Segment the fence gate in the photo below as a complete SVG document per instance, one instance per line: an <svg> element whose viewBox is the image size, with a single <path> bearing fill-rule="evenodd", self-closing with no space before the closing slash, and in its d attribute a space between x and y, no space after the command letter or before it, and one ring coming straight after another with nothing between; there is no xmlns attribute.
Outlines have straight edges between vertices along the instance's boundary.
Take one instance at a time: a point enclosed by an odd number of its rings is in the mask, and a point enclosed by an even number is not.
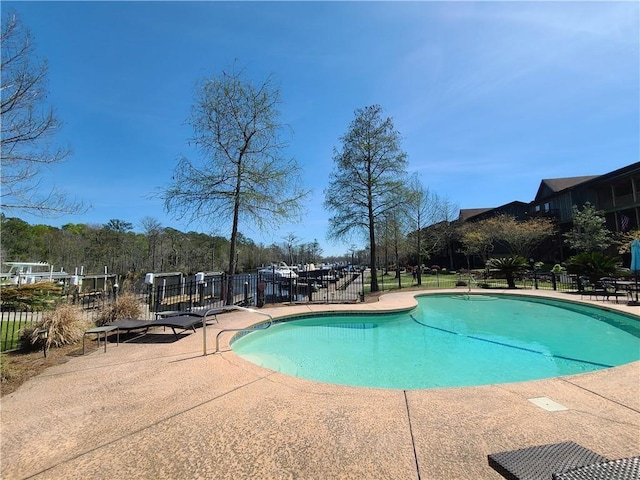
<svg viewBox="0 0 640 480"><path fill-rule="evenodd" d="M266 304L287 302L296 303L349 303L363 301L364 295L364 275L360 272L349 272L342 270L326 270L308 271L289 273L274 266L257 271L257 294L256 305L261 306Z"/></svg>

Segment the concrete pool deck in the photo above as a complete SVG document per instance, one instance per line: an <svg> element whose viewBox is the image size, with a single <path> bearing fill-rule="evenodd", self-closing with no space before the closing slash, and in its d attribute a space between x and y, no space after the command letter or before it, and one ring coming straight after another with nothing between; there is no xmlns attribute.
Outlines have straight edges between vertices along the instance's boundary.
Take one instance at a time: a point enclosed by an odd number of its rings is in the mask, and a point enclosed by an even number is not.
<svg viewBox="0 0 640 480"><path fill-rule="evenodd" d="M74 357L65 363L50 368L1 399L1 479L45 479L90 478L115 479L421 479L502 479L487 464L488 453L568 440L572 440L611 459L640 454L640 362L591 373L537 381L476 387L423 390L386 390L322 384L266 370L243 360L227 348L231 333L223 334L220 353L214 354L216 334L222 329L243 327L265 319L252 313L236 312L219 315L220 323L207 327L208 356L203 355L202 329L176 337L169 331L156 330L118 345L110 343L106 353L92 345L87 355ZM402 310L415 304L414 296L418 291L384 294L379 302L355 305L307 305L266 308L259 310L275 317L299 313L344 310ZM579 301L579 296L539 291L473 291L477 293L535 294ZM545 397L566 407L566 411L546 411L528 399ZM640 308L609 302L583 301L639 315Z"/></svg>

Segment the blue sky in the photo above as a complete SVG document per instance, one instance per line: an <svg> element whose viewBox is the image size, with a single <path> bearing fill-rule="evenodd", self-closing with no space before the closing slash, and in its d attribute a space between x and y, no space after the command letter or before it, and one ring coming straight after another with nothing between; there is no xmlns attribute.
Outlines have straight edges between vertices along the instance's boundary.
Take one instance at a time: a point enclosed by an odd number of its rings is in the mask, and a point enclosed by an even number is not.
<svg viewBox="0 0 640 480"><path fill-rule="evenodd" d="M354 241L334 245L326 240L327 213L321 208L334 152L358 108L379 103L402 135L410 171L419 173L425 187L463 208L495 207L515 200L532 201L541 179L600 174L640 161L640 3L632 2L5 2L3 12L14 9L35 38L37 54L49 61L49 101L64 125L56 139L74 150L65 163L49 170L43 184L53 184L93 207L87 214L50 219L17 215L29 222L60 226L67 223L103 224L114 218L138 224L143 217L155 217L163 226L229 236L227 225L188 225L164 212L162 202L151 195L167 185L179 156L199 159L186 143L192 132L186 122L194 97L194 83L201 78L216 75L237 61L251 79L261 83L271 73L280 86L282 98L281 119L294 129L288 152L302 165L304 185L312 191L304 221L261 234L244 225L240 231L257 242L279 243L291 232L302 242L319 241L326 254L343 254Z"/></svg>

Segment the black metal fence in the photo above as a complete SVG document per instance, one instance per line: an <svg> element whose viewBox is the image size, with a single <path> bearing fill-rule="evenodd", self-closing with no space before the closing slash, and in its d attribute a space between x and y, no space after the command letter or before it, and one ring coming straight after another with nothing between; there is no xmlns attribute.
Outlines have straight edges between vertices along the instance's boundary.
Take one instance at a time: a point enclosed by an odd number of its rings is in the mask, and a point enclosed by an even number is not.
<svg viewBox="0 0 640 480"><path fill-rule="evenodd" d="M358 271L347 271L347 269L330 269L295 272L285 270L283 271L274 266L269 268L258 270L257 275L257 296L255 304L259 307L271 303L352 303L364 300L365 285L364 272Z"/></svg>
<svg viewBox="0 0 640 480"><path fill-rule="evenodd" d="M258 270L255 274L221 275L207 278L199 281L181 282L156 286L148 292L149 297L147 302L152 312L190 310L196 308L211 308L228 304L261 307L268 304L281 303L342 303L362 301L364 294L364 278L362 272L350 272L335 270L327 270L293 273L281 272L275 267Z"/></svg>
<svg viewBox="0 0 640 480"><path fill-rule="evenodd" d="M18 347L19 337L23 328L30 326L37 322L41 321L42 316L42 312L38 311L34 312L25 310L26 311L3 311L0 313L1 317L0 342L0 351L5 351L14 349Z"/></svg>
<svg viewBox="0 0 640 480"><path fill-rule="evenodd" d="M19 347L20 338L24 330L37 328L38 324L42 322L53 306L48 310L30 308L26 306L20 306L1 304L0 309L0 351L9 351ZM116 292L112 291L105 292L93 292L82 294L75 293L59 297L54 304L66 303L76 306L79 314L84 317L89 323L96 320L101 311L110 306L116 300Z"/></svg>
<svg viewBox="0 0 640 480"><path fill-rule="evenodd" d="M149 307L150 312L154 313L166 311L187 311L200 308L212 308L229 304L245 306L251 306L255 304L256 292L256 276L251 274L240 274L231 276L223 274L198 280L186 281L178 279L171 283L164 283L153 286L148 286L146 292L146 302Z"/></svg>
<svg viewBox="0 0 640 480"><path fill-rule="evenodd" d="M142 319L153 319L158 312L175 311L188 311L201 308L213 308L229 304L262 307L269 304L282 303L348 303L363 302L369 287L367 272L342 270L320 270L305 272L298 272L294 275L278 272L277 267L260 270L252 274L241 274L232 276L218 275L199 280L186 281L179 279L154 285L140 285L135 293L142 307ZM12 350L19 346L20 331L42 321L46 312L23 309L4 309L0 310L0 351ZM483 278L477 274L422 276L422 289L445 288L494 289L507 287L505 279ZM99 291L84 294L66 295L62 300L78 307L78 311L89 321L95 321L103 310L110 308L119 294L115 291ZM537 289L580 293L580 284L574 275L554 275L536 273L519 278L516 287L522 289ZM416 286L408 275L408 284L398 282L401 287ZM384 290L392 290L399 287L391 288L387 285Z"/></svg>
<svg viewBox="0 0 640 480"><path fill-rule="evenodd" d="M213 308L229 304L252 307L262 307L268 304L292 302L340 303L361 301L364 297L363 273L332 270L305 272L287 277L261 270L253 274L217 275L188 281L182 277L158 280L154 285L140 284L133 294L137 296L142 307L141 319L153 319L158 312L175 311L187 311L203 308ZM44 319L48 311L11 308L5 306L0 312L0 352L18 348L22 330L34 327ZM95 322L103 312L111 307L118 297L118 291L108 289L81 294L76 291L58 300L76 306L80 314L90 322Z"/></svg>

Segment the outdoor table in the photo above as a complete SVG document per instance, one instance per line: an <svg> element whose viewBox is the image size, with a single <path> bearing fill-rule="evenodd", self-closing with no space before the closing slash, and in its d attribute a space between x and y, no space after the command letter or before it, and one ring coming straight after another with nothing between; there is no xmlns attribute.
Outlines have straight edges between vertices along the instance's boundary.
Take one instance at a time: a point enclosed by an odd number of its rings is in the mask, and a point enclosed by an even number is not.
<svg viewBox="0 0 640 480"><path fill-rule="evenodd" d="M105 354L107 349L107 334L115 330L117 331L117 345L119 345L119 331L117 326L107 325L108 326L96 327L91 329L84 332L83 339L83 356L85 353L85 339L87 335L94 334L98 335L96 339L99 347L100 343L100 335L103 335L104 344L104 348Z"/></svg>

